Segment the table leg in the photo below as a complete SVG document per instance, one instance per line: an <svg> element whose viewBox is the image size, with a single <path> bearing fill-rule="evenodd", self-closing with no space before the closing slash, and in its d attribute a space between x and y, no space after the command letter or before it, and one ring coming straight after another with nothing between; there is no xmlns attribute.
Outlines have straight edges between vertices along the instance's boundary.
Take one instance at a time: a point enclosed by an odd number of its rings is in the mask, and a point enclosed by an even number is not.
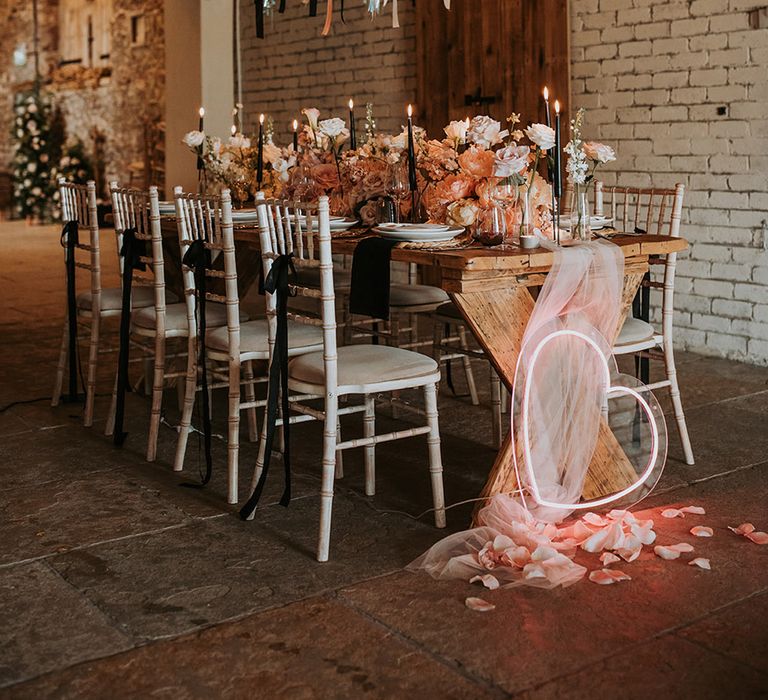
<svg viewBox="0 0 768 700"><path fill-rule="evenodd" d="M468 325L506 386L511 390L516 366L526 326L533 310L534 302L528 289L524 285L481 292L465 292L452 294L454 302L462 313ZM607 424L603 421L600 426L597 443L585 484L583 495L589 499L617 491L631 483L635 477L635 471ZM488 498L498 493L514 491L517 487L512 455L513 443L509 435L502 445L481 495ZM615 334L619 331L647 266L635 264L627 266L622 297L622 310Z"/></svg>

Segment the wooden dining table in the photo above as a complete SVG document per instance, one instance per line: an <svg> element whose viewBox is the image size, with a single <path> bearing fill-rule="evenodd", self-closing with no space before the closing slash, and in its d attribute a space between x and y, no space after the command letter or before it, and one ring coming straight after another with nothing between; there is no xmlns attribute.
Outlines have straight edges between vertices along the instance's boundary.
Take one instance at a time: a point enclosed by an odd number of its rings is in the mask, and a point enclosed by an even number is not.
<svg viewBox="0 0 768 700"><path fill-rule="evenodd" d="M412 263L433 270L434 283L448 293L460 311L472 333L506 386L511 391L524 333L535 303L532 291L542 285L554 261L554 253L543 248L528 250L509 244L495 247L471 246L459 248L422 248L395 246L390 253L392 262ZM625 260L621 314L611 342L618 334L649 266L651 258L685 250L688 244L684 238L647 234L615 234L609 239L622 250ZM636 471L606 422L602 420L595 449L582 494L585 499L593 499L621 490L636 480ZM244 294L257 278L260 262L257 228L253 225L235 226L235 239L240 292ZM512 492L517 486L513 457L513 438L508 434L497 454L480 496L488 498L496 494ZM352 255L358 243L368 232L358 236L343 234L333 238L332 247L334 254ZM166 271L178 270L179 246L171 244L171 236L176 236L175 220L163 220L163 230L169 244L164 247L172 259L174 246L176 261L167 260Z"/></svg>

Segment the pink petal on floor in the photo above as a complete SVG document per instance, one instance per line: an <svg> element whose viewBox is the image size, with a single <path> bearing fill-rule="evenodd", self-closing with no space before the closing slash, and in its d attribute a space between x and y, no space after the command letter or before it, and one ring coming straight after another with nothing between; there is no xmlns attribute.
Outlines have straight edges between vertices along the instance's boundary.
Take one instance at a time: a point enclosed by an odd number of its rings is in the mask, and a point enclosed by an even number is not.
<svg viewBox="0 0 768 700"><path fill-rule="evenodd" d="M478 597L467 597L465 601L466 607L473 611L484 612L488 612L494 610L496 606Z"/></svg>
<svg viewBox="0 0 768 700"><path fill-rule="evenodd" d="M690 529L690 533L698 537L712 537L714 533L712 528L705 526L696 526Z"/></svg>
<svg viewBox="0 0 768 700"><path fill-rule="evenodd" d="M762 545L768 544L768 533L764 532L750 532L744 536L749 539L753 542L757 544Z"/></svg>
<svg viewBox="0 0 768 700"><path fill-rule="evenodd" d="M688 562L689 565L696 566L702 569L711 570L710 560L706 558L695 558Z"/></svg>
<svg viewBox="0 0 768 700"><path fill-rule="evenodd" d="M735 533L741 535L746 535L755 531L755 526L751 523L744 523L735 528L728 526L728 528Z"/></svg>
<svg viewBox="0 0 768 700"><path fill-rule="evenodd" d="M667 560L671 560L679 558L681 552L668 546L656 545L654 549L655 554L661 558Z"/></svg>
<svg viewBox="0 0 768 700"><path fill-rule="evenodd" d="M678 517L685 517L681 510L674 508L669 508L671 509L666 509L661 513L662 517L670 519Z"/></svg>
<svg viewBox="0 0 768 700"><path fill-rule="evenodd" d="M498 589L500 586L498 579L494 576L490 574L483 575L478 575L470 579L470 583L481 582L487 589L492 590Z"/></svg>
<svg viewBox="0 0 768 700"><path fill-rule="evenodd" d="M603 565L606 566L622 560L614 554L610 552L605 552L600 556L600 560Z"/></svg>
<svg viewBox="0 0 768 700"><path fill-rule="evenodd" d="M625 573L618 570L613 570L603 568L605 569L592 571L589 576L589 580L600 585L608 585L622 581L631 580L631 577Z"/></svg>
<svg viewBox="0 0 768 700"><path fill-rule="evenodd" d="M682 513L689 513L693 514L704 515L706 512L704 508L699 506L687 506L680 509Z"/></svg>
<svg viewBox="0 0 768 700"><path fill-rule="evenodd" d="M672 549L681 553L688 553L694 551L694 547L688 543L680 543L676 544L667 546Z"/></svg>
<svg viewBox="0 0 768 700"><path fill-rule="evenodd" d="M606 524L605 519L601 516L595 513L589 512L582 517L582 520L590 525L592 525L601 527Z"/></svg>

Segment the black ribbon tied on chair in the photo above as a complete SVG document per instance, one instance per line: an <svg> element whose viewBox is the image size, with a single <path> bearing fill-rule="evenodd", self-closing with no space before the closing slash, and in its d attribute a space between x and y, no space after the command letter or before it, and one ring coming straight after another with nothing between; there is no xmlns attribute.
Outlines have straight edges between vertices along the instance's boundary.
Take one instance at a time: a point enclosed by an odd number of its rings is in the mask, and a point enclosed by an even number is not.
<svg viewBox="0 0 768 700"><path fill-rule="evenodd" d="M123 244L119 254L124 258L123 271L122 298L119 338L118 370L115 421L113 437L114 444L119 447L124 444L127 434L123 431L124 419L125 396L128 386L128 370L130 347L130 329L133 271L138 269L144 271L147 265L140 258L146 254L146 241L137 238L137 229L129 228L123 231ZM149 382L149 377L144 379Z"/></svg>
<svg viewBox="0 0 768 700"><path fill-rule="evenodd" d="M284 490L280 500L280 505L287 507L291 499L290 438L290 409L288 387L288 299L291 295L289 283L289 273L296 277L296 270L293 263L293 253L277 256L274 260L269 273L263 283L263 291L276 295L276 336L269 371L266 423L266 432L263 469L258 482L249 499L240 511L241 518L245 520L251 517L258 504L268 476L279 405L281 403L283 422L284 448L283 456L284 470Z"/></svg>
<svg viewBox="0 0 768 700"><path fill-rule="evenodd" d="M66 250L66 256L65 260L66 272L68 339L68 372L69 394L63 399L67 402L76 402L81 399L77 391L78 360L77 325L76 283L75 249L79 242L79 232L77 219L64 223L61 236L61 244Z"/></svg>
<svg viewBox="0 0 768 700"><path fill-rule="evenodd" d="M204 486L210 481L212 473L212 455L211 450L212 432L210 414L205 338L207 329L206 314L207 277L206 272L211 267L211 255L203 240L197 239L189 247L182 259L182 263L193 270L193 274L195 286L196 312L198 327L198 365L201 369L201 384L204 444L206 470L202 478L200 486ZM183 484L189 486L199 486L196 484Z"/></svg>

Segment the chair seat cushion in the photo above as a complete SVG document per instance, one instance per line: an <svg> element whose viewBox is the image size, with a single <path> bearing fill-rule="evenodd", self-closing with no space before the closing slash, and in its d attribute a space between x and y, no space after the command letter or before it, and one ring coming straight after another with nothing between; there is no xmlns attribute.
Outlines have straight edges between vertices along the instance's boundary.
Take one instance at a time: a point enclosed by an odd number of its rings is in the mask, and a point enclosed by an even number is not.
<svg viewBox="0 0 768 700"><path fill-rule="evenodd" d="M387 346L367 345L351 345L338 348L338 386L358 386L413 378L431 374L439 370L436 361L430 357L416 352ZM308 384L324 385L324 363L322 351L302 355L292 360L289 366L289 375L291 379Z"/></svg>
<svg viewBox="0 0 768 700"><path fill-rule="evenodd" d="M457 306L452 302L448 302L441 305L435 310L435 315L457 320L458 321L463 321L464 319Z"/></svg>
<svg viewBox="0 0 768 700"><path fill-rule="evenodd" d="M320 288L320 267L305 267L297 269L298 279L299 285L314 288ZM335 289L348 288L351 286L351 270L335 267L333 268L333 280Z"/></svg>
<svg viewBox="0 0 768 700"><path fill-rule="evenodd" d="M119 311L122 307L122 290L118 288L101 289L101 311ZM154 288L145 286L135 286L132 290L132 309L142 308L154 305ZM92 305L92 292L88 290L77 295L77 306L79 309L90 310ZM174 303L178 301L178 297L172 292L166 289L166 299L167 303Z"/></svg>
<svg viewBox="0 0 768 700"><path fill-rule="evenodd" d="M188 331L186 304L179 303L166 306L166 330L171 331ZM208 301L206 305L206 324L208 328L217 328L226 325L226 305ZM132 323L136 326L149 329L155 329L156 311L154 305L132 312L131 317ZM246 314L240 312L241 323L248 318Z"/></svg>
<svg viewBox="0 0 768 700"><path fill-rule="evenodd" d="M631 345L654 339L655 333L653 326L643 320L632 317L628 317L625 321L619 334L615 342L615 346Z"/></svg>
<svg viewBox="0 0 768 700"><path fill-rule="evenodd" d="M449 301L447 293L440 288L428 285L409 285L395 284L390 286L390 307L400 307L430 305L432 304L437 305Z"/></svg>
<svg viewBox="0 0 768 700"><path fill-rule="evenodd" d="M303 352L322 350L323 344L322 328L315 326L307 325L289 320L288 325L289 356L294 356ZM268 336L268 321L264 319L257 319L241 324L240 331L240 345L241 353L255 353L260 354L267 358L269 353ZM228 352L228 328L224 327L208 332L206 338L206 347L222 352Z"/></svg>

